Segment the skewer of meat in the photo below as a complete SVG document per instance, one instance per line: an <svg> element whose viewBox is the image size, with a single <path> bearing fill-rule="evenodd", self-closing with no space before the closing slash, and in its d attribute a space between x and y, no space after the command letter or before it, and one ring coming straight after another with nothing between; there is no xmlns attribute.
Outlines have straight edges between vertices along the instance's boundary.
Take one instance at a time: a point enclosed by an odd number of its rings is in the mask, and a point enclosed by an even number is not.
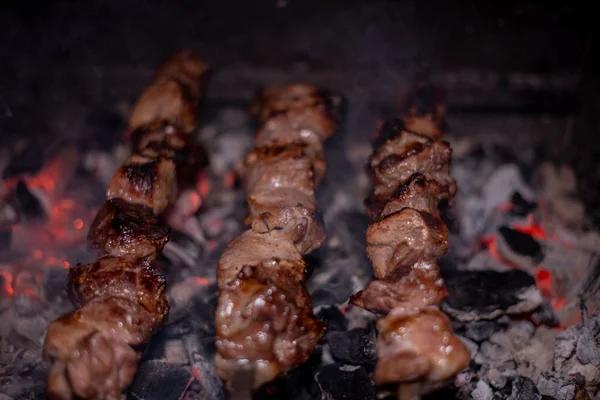
<svg viewBox="0 0 600 400"><path fill-rule="evenodd" d="M326 238L322 217L314 194L316 186L323 180L326 168L323 153L323 142L335 133L339 100L329 93L308 85L297 84L286 87L267 89L260 92L253 110L262 123L255 137L255 148L247 156L239 172L247 197L249 214L245 221L250 228L229 243L218 264L217 277L220 293L215 319L217 352L215 358L218 373L229 389L244 391L254 389L305 362L324 333L325 325L313 315L311 301L305 285L307 275L305 262L302 256L321 246Z"/></svg>
<svg viewBox="0 0 600 400"><path fill-rule="evenodd" d="M74 267L69 271L68 286L72 299L79 308L49 324L43 353L51 362L47 391L50 397L61 399L81 398L118 399L133 379L142 348L167 319L169 308L166 296L166 278L154 262L169 239L171 229L162 222L161 216L177 195L177 178L183 179L188 171L204 166L206 160L201 149L191 143L190 133L196 128L195 111L208 66L188 49L175 54L158 72L153 82L140 96L132 112L129 131L133 152L112 178L107 193L107 200L96 215L88 234L88 244L101 255L94 263Z"/></svg>
<svg viewBox="0 0 600 400"><path fill-rule="evenodd" d="M456 192L456 184L449 174L451 149L448 143L441 140L445 107L436 88L424 86L417 89L403 118L390 121L381 126L369 163L369 171L373 181L373 191L365 202L372 222L366 232L367 252L373 266L375 278L366 288L353 296L351 302L376 314L385 315L376 324L378 335L376 345L378 360L373 378L376 385L399 384L399 396L403 399L414 399L451 379L469 363L470 355L466 347L453 332L449 318L439 310L438 305L448 296L436 261L448 250L448 229L440 217L438 204L452 199Z"/></svg>

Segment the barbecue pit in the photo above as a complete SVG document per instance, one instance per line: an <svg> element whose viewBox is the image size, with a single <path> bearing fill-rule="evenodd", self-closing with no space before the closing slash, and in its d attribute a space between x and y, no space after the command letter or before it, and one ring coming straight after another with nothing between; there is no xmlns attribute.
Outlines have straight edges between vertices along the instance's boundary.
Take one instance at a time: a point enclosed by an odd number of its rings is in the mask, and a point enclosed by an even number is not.
<svg viewBox="0 0 600 400"><path fill-rule="evenodd" d="M34 10L13 4L2 15L5 81L0 98L0 322L0 399L44 399L48 364L40 357L47 324L72 308L64 284L68 267L93 260L85 245L86 233L103 198L107 182L126 156L123 136L133 100L150 80L156 65L178 47L191 47L212 63L214 70L201 111L201 127L194 137L207 148L211 163L196 188L180 198L181 218L159 262L168 274L169 322L149 344L127 396L134 399L226 398L214 368L214 310L218 293L215 281L215 266L227 243L242 232L247 207L232 170L251 147L256 124L247 113L253 94L262 85L305 80L341 93L348 101L342 129L326 146L329 171L317 194L328 233L326 246L308 257L312 275L308 283L316 315L328 322L328 332L308 362L285 377L263 387L255 396L268 399L373 398L387 394L373 387L370 376L375 364L373 315L347 303L349 296L367 285L373 272L366 257L364 232L369 222L363 203L371 186L363 167L371 150L371 136L379 122L395 115L415 75L426 72L432 82L448 90L448 139L454 149L451 173L460 189L453 205L443 215L450 229L450 251L439 264L450 295L441 308L450 316L455 330L473 354L471 364L446 388L430 396L442 399L593 399L600 388L600 317L597 293L600 270L596 165L593 161L595 140L588 132L598 118L591 111L598 100L580 87L597 87L589 57L595 45L571 29L578 21L579 9L511 3L505 11L486 7L439 5L430 9L410 1L399 5L384 1L319 4L280 1L251 6L239 3L240 17L218 4L146 4L133 0L85 6L53 1Z"/></svg>

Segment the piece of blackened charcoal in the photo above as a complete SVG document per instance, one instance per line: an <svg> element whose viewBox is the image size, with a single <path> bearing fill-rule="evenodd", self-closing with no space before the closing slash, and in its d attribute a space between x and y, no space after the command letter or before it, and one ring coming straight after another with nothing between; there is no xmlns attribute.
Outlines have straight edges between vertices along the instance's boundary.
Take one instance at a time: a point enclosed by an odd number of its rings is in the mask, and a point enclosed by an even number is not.
<svg viewBox="0 0 600 400"><path fill-rule="evenodd" d="M549 372L542 372L537 383L537 387L545 399L546 395L549 398L556 398L562 400L579 400L590 399L585 392L585 377L579 373L567 376L564 376L555 372L547 371Z"/></svg>
<svg viewBox="0 0 600 400"><path fill-rule="evenodd" d="M504 388L494 394L493 400L541 400L542 396L535 384L531 379L523 376L516 376L507 382Z"/></svg>
<svg viewBox="0 0 600 400"><path fill-rule="evenodd" d="M509 246L511 250L523 256L530 257L535 264L539 264L544 258L543 250L539 242L530 235L505 226L501 226L498 231L505 243Z"/></svg>
<svg viewBox="0 0 600 400"><path fill-rule="evenodd" d="M338 307L332 306L327 306L320 309L316 314L318 318L325 321L327 325L328 332L337 331L347 331L348 321L344 315L341 312Z"/></svg>
<svg viewBox="0 0 600 400"><path fill-rule="evenodd" d="M325 337L329 345L332 356L338 361L344 363L352 365L360 365L371 368L376 364L376 354L373 333L369 328L357 328L347 331L329 331Z"/></svg>
<svg viewBox="0 0 600 400"><path fill-rule="evenodd" d="M34 221L42 221L46 219L46 215L42 205L36 196L31 193L25 182L19 181L15 189L11 195L9 201L22 219L29 222Z"/></svg>
<svg viewBox="0 0 600 400"><path fill-rule="evenodd" d="M353 366L337 364L329 364L321 367L315 376L320 389L322 393L320 398L329 399L366 400L375 399L375 390L365 368L360 366Z"/></svg>
<svg viewBox="0 0 600 400"><path fill-rule="evenodd" d="M9 228L5 229L0 227L0 252L4 250L6 250L10 249L12 241L12 230Z"/></svg>
<svg viewBox="0 0 600 400"><path fill-rule="evenodd" d="M514 192L510 200L512 207L510 213L514 215L525 216L529 214L537 208L537 203L533 202L530 202L523 197L519 192Z"/></svg>
<svg viewBox="0 0 600 400"><path fill-rule="evenodd" d="M497 318L504 314L521 314L533 311L543 302L543 298L536 287L534 278L525 272L518 270L513 270L502 272L485 270L487 271L455 271L450 274L446 274L444 278L449 295L441 307L453 317L462 321L470 321Z"/></svg>
<svg viewBox="0 0 600 400"><path fill-rule="evenodd" d="M193 374L189 368L184 367L159 360L151 360L140 363L137 373L131 386L129 392L132 398L139 400L178 400L182 397L194 378Z"/></svg>
<svg viewBox="0 0 600 400"><path fill-rule="evenodd" d="M465 324L465 336L474 341L479 343L491 337L493 333L497 332L500 328L498 321L489 321L484 320L480 321L470 321Z"/></svg>
<svg viewBox="0 0 600 400"><path fill-rule="evenodd" d="M552 306L549 301L544 301L542 305L532 313L530 317L532 322L537 325L545 325L551 327L559 327L560 323L555 314Z"/></svg>
<svg viewBox="0 0 600 400"><path fill-rule="evenodd" d="M62 295L66 295L65 283L67 280L68 271L70 270L60 267L56 267L52 268L44 268L44 295L46 302L51 302Z"/></svg>

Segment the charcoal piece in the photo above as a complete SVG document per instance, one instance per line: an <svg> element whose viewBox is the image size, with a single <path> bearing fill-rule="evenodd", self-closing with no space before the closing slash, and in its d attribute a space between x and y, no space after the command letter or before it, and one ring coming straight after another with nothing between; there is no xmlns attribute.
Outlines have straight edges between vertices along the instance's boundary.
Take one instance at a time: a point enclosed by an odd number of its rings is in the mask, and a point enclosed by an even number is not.
<svg viewBox="0 0 600 400"><path fill-rule="evenodd" d="M551 304L546 300L542 305L531 314L531 321L537 325L545 325L551 327L559 327L560 323L555 314Z"/></svg>
<svg viewBox="0 0 600 400"><path fill-rule="evenodd" d="M482 320L480 321L472 321L465 324L465 336L472 340L476 342L481 342L489 338L494 333L500 329L499 325L497 321L490 321Z"/></svg>
<svg viewBox="0 0 600 400"><path fill-rule="evenodd" d="M506 226L501 226L498 230L498 232L501 236L503 240L513 252L523 256L530 257L535 264L539 264L543 260L544 256L542 248L538 241L534 239L531 235L515 230Z"/></svg>
<svg viewBox="0 0 600 400"><path fill-rule="evenodd" d="M47 302L52 302L57 298L64 295L66 296L66 283L69 270L64 268L46 268L44 271L44 281L43 285L44 291L44 297Z"/></svg>
<svg viewBox="0 0 600 400"><path fill-rule="evenodd" d="M512 205L512 209L510 211L511 214L522 216L525 216L529 214L537 208L537 203L533 202L530 202L523 197L517 190L512 195L510 200Z"/></svg>
<svg viewBox="0 0 600 400"><path fill-rule="evenodd" d="M376 355L374 339L371 329L356 328L348 331L329 331L325 337L329 345L332 356L338 361L344 363L352 365L360 365L368 367L374 367L376 360Z"/></svg>
<svg viewBox="0 0 600 400"><path fill-rule="evenodd" d="M375 399L375 391L370 379L365 368L358 366L352 366L336 364L329 364L322 366L315 376L321 392L321 398L357 400L362 400Z"/></svg>
<svg viewBox="0 0 600 400"><path fill-rule="evenodd" d="M0 227L0 251L4 251L10 249L12 241L12 230L9 228L5 229Z"/></svg>
<svg viewBox="0 0 600 400"><path fill-rule="evenodd" d="M502 272L488 271L455 271L444 278L449 295L446 301L442 306L444 310L455 318L462 321L469 321L487 319L494 319L505 313L510 314L520 314L530 312L537 308L544 301L536 287L534 278L522 271L516 270Z"/></svg>
<svg viewBox="0 0 600 400"><path fill-rule="evenodd" d="M534 382L529 378L522 376L518 376L513 378L506 384L504 388L494 394L493 400L541 400L542 397Z"/></svg>
<svg viewBox="0 0 600 400"><path fill-rule="evenodd" d="M596 338L600 335L600 323L598 323L598 319L590 319L584 304L582 304L582 325L580 337L578 338L576 348L576 355L579 361L583 364L591 364L597 367L600 366L600 345Z"/></svg>
<svg viewBox="0 0 600 400"><path fill-rule="evenodd" d="M348 326L348 321L344 315L341 312L338 307L332 306L327 306L320 309L316 314L318 318L325 321L327 325L328 332L337 331L346 331Z"/></svg>
<svg viewBox="0 0 600 400"><path fill-rule="evenodd" d="M178 400L182 397L194 378L192 373L189 368L184 367L172 364L159 360L150 360L139 364L138 371L130 388L129 393L132 397L138 400Z"/></svg>
<svg viewBox="0 0 600 400"><path fill-rule="evenodd" d="M537 386L542 395L563 400L575 400L584 399L587 397L580 397L584 394L585 388L585 378L579 373L568 376L563 376L555 372L543 372L538 379Z"/></svg>
<svg viewBox="0 0 600 400"><path fill-rule="evenodd" d="M17 184L16 188L10 196L9 202L17 212L20 218L26 221L46 221L46 215L43 207L37 197L31 193L25 182L21 180Z"/></svg>

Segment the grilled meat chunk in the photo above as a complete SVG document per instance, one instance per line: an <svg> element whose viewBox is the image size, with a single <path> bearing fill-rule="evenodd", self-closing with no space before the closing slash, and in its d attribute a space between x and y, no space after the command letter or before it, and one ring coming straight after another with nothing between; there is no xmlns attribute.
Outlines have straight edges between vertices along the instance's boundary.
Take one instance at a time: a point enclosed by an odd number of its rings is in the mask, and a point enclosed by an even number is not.
<svg viewBox="0 0 600 400"><path fill-rule="evenodd" d="M292 242L286 239L278 230L268 234L263 234L247 230L229 243L222 255L217 268L217 281L220 288L224 288L227 284L236 278L244 266L250 266L263 265L263 269L271 269L275 274L279 270L281 274L294 277L295 281L303 281L306 267L301 255Z"/></svg>
<svg viewBox="0 0 600 400"><path fill-rule="evenodd" d="M241 175L245 191L249 194L267 191L279 188L295 189L309 196L314 195L314 178L313 165L320 163L325 163L323 159L312 160L305 151L306 144L291 144L284 146L274 146L256 149L249 153L246 157Z"/></svg>
<svg viewBox="0 0 600 400"><path fill-rule="evenodd" d="M311 302L303 281L299 281L292 275L287 275L283 265L260 264L255 266L243 266L237 277L224 288L219 299L216 315L216 345L218 353L215 361L219 375L229 383L233 380L237 363L251 361L255 370L253 387L257 387L307 360L314 347L324 334L324 325L313 316Z"/></svg>
<svg viewBox="0 0 600 400"><path fill-rule="evenodd" d="M374 178L374 196L384 198L390 197L398 187L414 173L420 173L431 179L436 180L439 184L448 186L450 193L454 194L456 190L455 181L449 176L449 164L451 157L451 148L447 142L431 141L425 137L407 132L403 132L398 140L391 140L383 144L380 149L370 161L371 172Z"/></svg>
<svg viewBox="0 0 600 400"><path fill-rule="evenodd" d="M201 90L208 72L208 67L201 59L188 50L183 50L175 55L159 70L153 83L141 94L133 108L129 124L131 130L158 122L166 122L178 126L186 133L192 133L197 127L196 108L198 104Z"/></svg>
<svg viewBox="0 0 600 400"><path fill-rule="evenodd" d="M311 131L320 136L322 142L333 135L337 128L337 121L340 109L341 99L328 91L320 90L311 85L301 84L294 84L289 86L279 87L270 87L259 91L253 110L262 122L283 116L289 119L289 123L294 129Z"/></svg>
<svg viewBox="0 0 600 400"><path fill-rule="evenodd" d="M128 203L120 199L114 199L106 202L98 212L90 228L88 235L88 242L91 248L99 249L113 256L123 256L127 255L140 258L145 257L155 257L158 252L162 251L170 236L170 228L161 223L158 217L147 207L137 204Z"/></svg>
<svg viewBox="0 0 600 400"><path fill-rule="evenodd" d="M130 130L134 130L140 127L161 121L167 121L171 124L180 126L184 132L189 134L195 130L197 126L196 101L186 86L175 79L169 78L159 78L141 94L134 106L129 123Z"/></svg>
<svg viewBox="0 0 600 400"><path fill-rule="evenodd" d="M163 67L158 70L156 75L157 79L166 78L174 79L187 88L196 104L199 99L209 71L209 66L199 56L189 49L183 49L176 53L167 61Z"/></svg>
<svg viewBox="0 0 600 400"><path fill-rule="evenodd" d="M377 321L377 329L379 333L376 344L376 348L379 358L373 377L375 383L379 385L402 382L411 382L419 380L430 381L443 381L451 378L468 365L470 358L470 354L467 348L453 333L449 318L436 307L430 306L425 308L409 307L399 307L394 309L385 317Z"/></svg>
<svg viewBox="0 0 600 400"><path fill-rule="evenodd" d="M351 303L375 313L386 314L396 307L422 307L439 304L447 297L447 291L440 276L439 267L434 259L419 261L411 266L410 270L405 275L398 277L392 276L386 279L373 281L363 290L352 296Z"/></svg>
<svg viewBox="0 0 600 400"><path fill-rule="evenodd" d="M383 279L394 274L400 274L408 269L420 260L434 258L440 258L448 251L448 229L441 219L430 214L409 208L404 208L370 225L366 232L367 248L367 253L373 265L375 276L379 279Z"/></svg>
<svg viewBox="0 0 600 400"><path fill-rule="evenodd" d="M269 191L262 191L248 196L249 216L245 222L250 225L253 231L260 233L270 233L275 230L280 230L287 239L293 242L299 252L305 254L320 247L326 239L325 228L320 210L313 196L309 196L299 190L282 188Z"/></svg>
<svg viewBox="0 0 600 400"><path fill-rule="evenodd" d="M135 204L139 204L151 208L155 214L159 214L164 211L168 204L174 200L177 190L175 175L175 165L171 160L160 158L155 159L134 154L128 158L124 164L115 174L110 183L107 194L108 199L120 198L126 201Z"/></svg>
<svg viewBox="0 0 600 400"><path fill-rule="evenodd" d="M456 189L455 185L444 185L433 179L428 179L425 175L418 173L413 173L406 181L402 183L390 197L371 195L365 202L370 217L374 220L384 217L407 207L426 212L437 217L439 214L438 204L443 200L448 200L453 196Z"/></svg>

